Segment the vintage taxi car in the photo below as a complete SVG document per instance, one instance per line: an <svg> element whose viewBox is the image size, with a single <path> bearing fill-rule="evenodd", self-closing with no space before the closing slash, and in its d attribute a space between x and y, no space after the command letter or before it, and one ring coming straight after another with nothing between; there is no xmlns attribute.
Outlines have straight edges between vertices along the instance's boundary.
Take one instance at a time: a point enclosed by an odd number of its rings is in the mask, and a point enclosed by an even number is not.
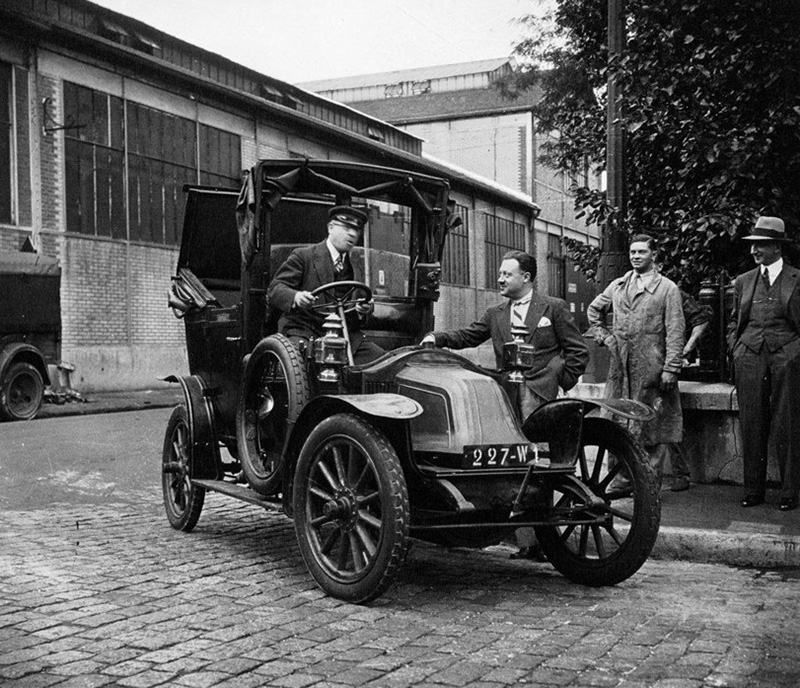
<svg viewBox="0 0 800 688"><path fill-rule="evenodd" d="M633 575L650 555L661 520L658 489L642 448L619 422L598 413L598 404L624 418L645 418L650 410L632 402L593 402L564 398L545 405L527 419L518 419L506 393L530 353L521 340L508 342L504 371L487 370L452 352L418 345L434 325L433 306L439 295L440 262L449 227L460 220L450 212L448 181L408 171L330 160L263 160L248 171L242 190L189 187L181 249L169 303L185 324L190 374L167 378L182 385L185 399L169 420L163 448L162 479L166 514L173 528L190 532L198 522L207 490L212 490L283 512L293 519L301 554L314 580L329 595L361 604L385 592L406 558L409 537L446 545L481 548L502 542L521 526L533 527L549 562L568 579L590 586L614 585ZM328 207L350 203L371 213L364 245L353 250L367 282L333 283L318 289L326 316L326 333L301 352L277 330L278 314L266 298L271 277L292 249L324 239ZM367 365L353 365L343 319L360 299L374 299L375 308L364 333L388 353ZM628 478L628 487L616 489L618 475Z"/></svg>

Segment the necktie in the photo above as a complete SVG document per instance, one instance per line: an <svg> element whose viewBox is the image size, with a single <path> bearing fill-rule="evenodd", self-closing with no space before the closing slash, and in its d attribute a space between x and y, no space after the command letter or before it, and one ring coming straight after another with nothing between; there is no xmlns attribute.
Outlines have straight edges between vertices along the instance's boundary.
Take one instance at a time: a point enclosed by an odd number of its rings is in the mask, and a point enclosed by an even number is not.
<svg viewBox="0 0 800 688"><path fill-rule="evenodd" d="M343 254L340 253L334 263L334 272L336 276L340 275L344 269Z"/></svg>
<svg viewBox="0 0 800 688"><path fill-rule="evenodd" d="M519 301L512 304L511 321L511 326L524 326L524 320L522 316L522 312L523 304Z"/></svg>
<svg viewBox="0 0 800 688"><path fill-rule="evenodd" d="M766 288L769 289L771 285L770 286L770 281L769 270L765 267L763 271L762 270L762 275Z"/></svg>

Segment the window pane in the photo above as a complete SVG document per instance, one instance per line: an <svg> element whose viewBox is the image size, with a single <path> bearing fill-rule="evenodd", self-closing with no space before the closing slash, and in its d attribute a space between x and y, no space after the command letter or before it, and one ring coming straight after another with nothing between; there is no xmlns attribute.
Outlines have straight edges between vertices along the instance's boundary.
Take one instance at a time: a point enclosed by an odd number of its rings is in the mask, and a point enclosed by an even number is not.
<svg viewBox="0 0 800 688"><path fill-rule="evenodd" d="M486 251L485 277L487 286L494 284L497 278L497 272L503 255L510 250L525 250L525 238L526 230L524 225L488 214L486 218L487 227L485 247Z"/></svg>
<svg viewBox="0 0 800 688"><path fill-rule="evenodd" d="M130 234L132 240L164 244L176 244L179 237L179 208L183 204L182 184L196 181L196 173L193 167L184 163L194 161L196 144L194 132L196 127L192 121L134 103L127 103L130 138L136 142L128 156L129 174L129 194Z"/></svg>
<svg viewBox="0 0 800 688"><path fill-rule="evenodd" d="M68 231L118 238L125 238L125 228L122 198L122 183L123 169L122 148L124 139L120 100L75 84L64 82L64 118L69 127L65 129L66 209Z"/></svg>
<svg viewBox="0 0 800 688"><path fill-rule="evenodd" d="M470 284L469 261L469 250L468 210L466 206L456 205L456 213L462 220L462 225L449 232L445 243L445 247L442 259L442 282L447 283L466 286Z"/></svg>
<svg viewBox="0 0 800 688"><path fill-rule="evenodd" d="M201 157L200 161L201 183L210 185L226 187L238 187L241 182L241 167L240 136L205 125L200 125L200 145Z"/></svg>
<svg viewBox="0 0 800 688"><path fill-rule="evenodd" d="M548 251L547 255L548 263L548 295L555 296L561 298L565 298L565 262L560 237L555 235L548 235Z"/></svg>
<svg viewBox="0 0 800 688"><path fill-rule="evenodd" d="M12 151L11 147L12 135L12 124L13 120L11 114L12 73L10 65L0 62L0 222L10 223L12 219L11 212Z"/></svg>

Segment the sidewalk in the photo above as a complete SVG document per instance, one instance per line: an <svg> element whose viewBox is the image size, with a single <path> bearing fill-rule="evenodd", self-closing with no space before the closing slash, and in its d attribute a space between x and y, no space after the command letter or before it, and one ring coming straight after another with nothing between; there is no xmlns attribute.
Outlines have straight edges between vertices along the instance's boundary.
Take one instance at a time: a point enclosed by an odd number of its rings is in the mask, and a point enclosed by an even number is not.
<svg viewBox="0 0 800 688"><path fill-rule="evenodd" d="M116 392L87 393L84 397L84 401L70 401L62 404L44 403L37 418L49 418L79 415L87 415L167 407L172 407L182 402L183 396L180 385L176 385L156 389Z"/></svg>
<svg viewBox="0 0 800 688"><path fill-rule="evenodd" d="M741 486L715 483L711 484L693 484L688 491L672 493L667 487L662 492L662 517L659 538L652 556L661 559L679 559L732 565L761 567L800 566L800 509L781 513L777 508L777 490L768 490L766 504L745 509L740 506ZM61 405L44 403L39 418L47 418L115 412L175 406L183 401L179 385L152 390L88 394L85 402L71 402Z"/></svg>

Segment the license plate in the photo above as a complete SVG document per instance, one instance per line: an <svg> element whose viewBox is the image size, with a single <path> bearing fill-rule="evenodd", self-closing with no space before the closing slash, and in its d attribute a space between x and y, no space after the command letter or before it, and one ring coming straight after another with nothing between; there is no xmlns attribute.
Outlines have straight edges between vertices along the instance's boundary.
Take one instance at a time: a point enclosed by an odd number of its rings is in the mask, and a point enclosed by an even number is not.
<svg viewBox="0 0 800 688"><path fill-rule="evenodd" d="M529 445L525 444L516 445L468 445L464 447L463 468L496 468L510 466L520 466L526 464L529 460Z"/></svg>

